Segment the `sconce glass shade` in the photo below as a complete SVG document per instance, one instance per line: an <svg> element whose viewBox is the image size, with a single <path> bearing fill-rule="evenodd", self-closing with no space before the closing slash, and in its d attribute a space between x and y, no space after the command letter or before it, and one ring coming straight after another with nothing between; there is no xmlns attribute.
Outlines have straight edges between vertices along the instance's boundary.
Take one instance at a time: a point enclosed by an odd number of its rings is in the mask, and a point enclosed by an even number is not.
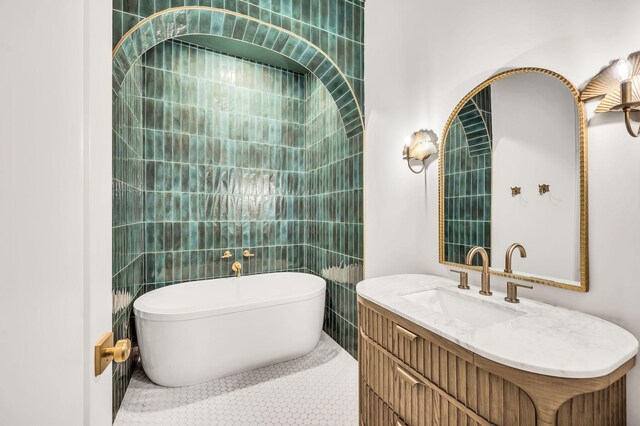
<svg viewBox="0 0 640 426"><path fill-rule="evenodd" d="M613 61L599 72L587 85L581 93L581 97L585 101L596 98L603 97L596 110L597 113L615 111L624 112L626 127L630 135L636 137L640 136L640 128L636 132L632 127L631 112L640 110L640 52L634 52L626 59L620 59Z"/></svg>
<svg viewBox="0 0 640 426"><path fill-rule="evenodd" d="M438 139L435 133L431 130L423 130L425 129L414 132L411 136L409 144L404 146L403 153L403 157L407 162L408 166L412 172L417 174L422 172L425 167L425 161L433 154L437 153L438 150L437 145ZM417 172L412 166L412 162L422 162L422 167Z"/></svg>
<svg viewBox="0 0 640 426"><path fill-rule="evenodd" d="M621 58L614 62L612 66L613 68L612 70L614 75L619 82L625 81L631 78L633 68L630 62L626 58Z"/></svg>

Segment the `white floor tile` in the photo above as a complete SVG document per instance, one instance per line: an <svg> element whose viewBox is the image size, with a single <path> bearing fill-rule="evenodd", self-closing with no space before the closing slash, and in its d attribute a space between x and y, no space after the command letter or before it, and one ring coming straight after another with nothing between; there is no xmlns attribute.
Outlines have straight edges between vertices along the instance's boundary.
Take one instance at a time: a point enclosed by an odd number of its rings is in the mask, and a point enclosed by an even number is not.
<svg viewBox="0 0 640 426"><path fill-rule="evenodd" d="M155 385L148 379L139 365L136 369L115 421L115 426L142 425L293 425L350 426L358 424L358 362L323 332L318 346L310 353L298 359L188 387L178 388L167 388Z"/></svg>

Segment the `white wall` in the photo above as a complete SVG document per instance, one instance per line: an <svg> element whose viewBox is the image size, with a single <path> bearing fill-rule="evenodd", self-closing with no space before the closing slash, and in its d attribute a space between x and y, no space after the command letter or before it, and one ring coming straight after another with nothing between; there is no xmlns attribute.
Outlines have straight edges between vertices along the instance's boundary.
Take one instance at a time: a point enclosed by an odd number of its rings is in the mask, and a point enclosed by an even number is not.
<svg viewBox="0 0 640 426"><path fill-rule="evenodd" d="M505 266L505 249L514 242L519 242L526 248L528 256L521 260L516 252L513 258L513 271L561 279L580 286L579 261L580 234L579 221L579 129L575 97L563 82L545 74L529 73L516 75L497 81L491 85L491 98L493 142L492 149L492 186L491 225L492 267L502 271ZM538 184L550 184L550 192L540 196ZM521 194L513 198L510 186L521 186Z"/></svg>
<svg viewBox="0 0 640 426"><path fill-rule="evenodd" d="M366 89L367 141L365 162L366 216L366 277L405 272L421 272L445 275L449 272L438 263L437 164L431 164L426 177L413 175L403 166L398 146L402 136L420 127L432 127L440 134L449 114L460 99L477 84L498 71L521 66L545 67L560 73L577 85L582 85L610 60L638 50L640 3L632 0L615 1L583 0L517 2L505 0L461 0L453 2L430 0L404 0L391 3L381 0L369 0L366 6ZM640 338L640 288L634 267L640 257L640 141L627 135L621 116L594 115L590 111L589 141L590 292L585 294L541 286L521 292L523 297L529 297L600 316L624 327ZM638 366L629 374L628 389L629 424L640 424L640 382L640 370ZM494 288L504 291L502 280L493 278Z"/></svg>
<svg viewBox="0 0 640 426"><path fill-rule="evenodd" d="M364 59L370 64L365 68L368 88L366 88L366 105L365 178L365 274L369 277L384 275L396 271L416 272L423 269L423 260L419 254L424 246L424 211L427 204L437 205L437 191L435 199L427 197L426 188L436 188L437 181L426 183L424 174L416 175L410 172L405 162L401 160L403 145L414 131L433 124L424 119L425 102L416 93L424 92L420 75L420 60L413 55L420 50L420 41L408 27L419 23L409 11L401 7L382 7L382 0L374 0L366 4L365 18L368 22L365 35L368 52Z"/></svg>
<svg viewBox="0 0 640 426"><path fill-rule="evenodd" d="M0 423L8 425L109 425L111 420L111 369L99 378L93 378L92 345L102 333L111 329L110 300L111 251L110 246L110 188L111 124L110 87L111 3L86 0L23 2L2 0L0 4L0 26L4 32L0 42L0 160L0 181L3 185L0 213L0 339L3 357L0 367Z"/></svg>

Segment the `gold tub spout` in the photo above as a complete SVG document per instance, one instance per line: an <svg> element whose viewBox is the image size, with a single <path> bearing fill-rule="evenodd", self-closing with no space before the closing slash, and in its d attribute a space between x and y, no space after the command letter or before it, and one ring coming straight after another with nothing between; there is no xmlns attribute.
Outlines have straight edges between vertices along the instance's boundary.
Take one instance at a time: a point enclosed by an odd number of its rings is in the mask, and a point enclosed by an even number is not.
<svg viewBox="0 0 640 426"><path fill-rule="evenodd" d="M241 277L241 273L242 265L240 262L237 261L232 264L232 271L236 273L237 278Z"/></svg>

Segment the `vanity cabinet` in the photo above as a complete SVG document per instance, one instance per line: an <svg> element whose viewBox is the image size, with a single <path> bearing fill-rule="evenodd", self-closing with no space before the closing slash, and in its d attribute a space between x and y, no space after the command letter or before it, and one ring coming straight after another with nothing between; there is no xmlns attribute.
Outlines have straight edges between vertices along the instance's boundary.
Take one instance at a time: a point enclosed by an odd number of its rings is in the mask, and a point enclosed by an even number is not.
<svg viewBox="0 0 640 426"><path fill-rule="evenodd" d="M567 425L626 425L626 388L625 375L635 362L634 357L608 375L595 378L576 379L547 376L520 370L500 364L480 356L363 298L358 296L360 392L360 421L363 426L495 425Z"/></svg>

